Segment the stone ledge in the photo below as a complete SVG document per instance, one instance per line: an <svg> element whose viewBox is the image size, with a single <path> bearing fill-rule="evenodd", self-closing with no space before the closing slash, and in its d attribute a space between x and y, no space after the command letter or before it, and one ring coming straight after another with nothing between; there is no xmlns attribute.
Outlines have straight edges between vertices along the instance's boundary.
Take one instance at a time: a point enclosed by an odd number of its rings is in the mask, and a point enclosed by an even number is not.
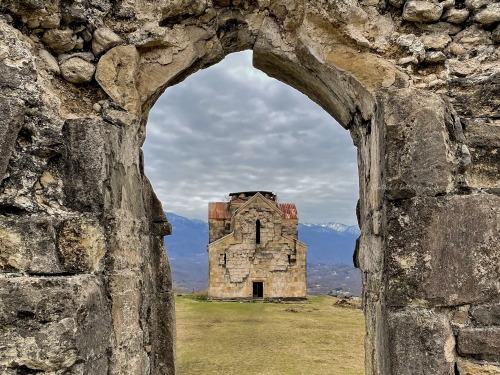
<svg viewBox="0 0 500 375"><path fill-rule="evenodd" d="M254 303L258 302L269 303L278 303L285 302L302 301L306 301L308 297L275 297L263 298L241 297L220 298L214 297L208 297L207 299L208 301L229 302L250 302Z"/></svg>
<svg viewBox="0 0 500 375"><path fill-rule="evenodd" d="M458 353L461 355L478 359L497 362L500 362L500 327L494 328L464 328L459 330L457 342L458 344Z"/></svg>
<svg viewBox="0 0 500 375"><path fill-rule="evenodd" d="M497 365L487 363L479 362L475 362L463 359L464 358L458 358L457 363L458 375L496 375L500 374L500 367Z"/></svg>
<svg viewBox="0 0 500 375"><path fill-rule="evenodd" d="M487 326L500 326L500 302L495 304L488 304L477 306L471 309L471 317L475 320L476 324Z"/></svg>

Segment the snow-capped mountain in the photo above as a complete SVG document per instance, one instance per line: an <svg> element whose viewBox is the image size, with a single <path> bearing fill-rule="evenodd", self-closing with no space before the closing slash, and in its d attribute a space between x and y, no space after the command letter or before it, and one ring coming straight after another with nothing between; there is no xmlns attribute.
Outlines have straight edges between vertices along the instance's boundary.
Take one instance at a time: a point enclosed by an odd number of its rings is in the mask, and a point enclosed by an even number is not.
<svg viewBox="0 0 500 375"><path fill-rule="evenodd" d="M349 226L344 224L332 222L318 224L299 224L299 240L308 245L307 256L308 262L316 262L330 264L344 264L353 265L353 260L352 256L354 251L356 239L360 233L358 226Z"/></svg>
<svg viewBox="0 0 500 375"><path fill-rule="evenodd" d="M165 237L165 241L167 245L167 251L170 258L183 258L202 255L206 257L208 241L208 223L195 219L190 219L170 213L166 213L168 220L172 226L172 235Z"/></svg>
<svg viewBox="0 0 500 375"><path fill-rule="evenodd" d="M355 235L359 236L360 232L359 228L355 225L351 226L340 223L332 222L329 222L325 223L316 224L306 223L302 224L307 227L314 227L319 229L320 228L318 227L325 228L325 230L331 229L335 231L340 233L343 232L351 233Z"/></svg>

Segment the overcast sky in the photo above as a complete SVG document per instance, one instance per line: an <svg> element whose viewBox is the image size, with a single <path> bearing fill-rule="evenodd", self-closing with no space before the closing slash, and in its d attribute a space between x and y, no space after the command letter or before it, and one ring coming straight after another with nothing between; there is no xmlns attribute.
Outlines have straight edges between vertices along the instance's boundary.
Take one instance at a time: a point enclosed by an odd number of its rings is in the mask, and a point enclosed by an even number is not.
<svg viewBox="0 0 500 375"><path fill-rule="evenodd" d="M165 210L183 216L207 221L208 201L223 201L228 193L249 190L269 190L277 194L281 203L296 203L301 223L316 223L334 221L350 225L356 224L355 207L358 194L356 151L348 132L322 109L303 94L253 68L251 50L230 55L217 65L198 72L179 84L168 89L156 103L150 114L144 151L146 172Z"/></svg>

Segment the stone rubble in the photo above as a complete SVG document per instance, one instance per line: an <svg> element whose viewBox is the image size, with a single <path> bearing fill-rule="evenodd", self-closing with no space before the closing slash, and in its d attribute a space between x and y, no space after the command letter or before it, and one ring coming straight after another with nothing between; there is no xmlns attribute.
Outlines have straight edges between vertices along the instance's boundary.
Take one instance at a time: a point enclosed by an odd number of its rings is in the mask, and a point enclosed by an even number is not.
<svg viewBox="0 0 500 375"><path fill-rule="evenodd" d="M46 50L42 48L39 52L39 57L43 60L46 65L46 69L50 72L57 75L61 73L60 68L56 58Z"/></svg>
<svg viewBox="0 0 500 375"><path fill-rule="evenodd" d="M68 81L76 84L81 83L87 83L92 81L94 74L96 69L94 64L80 57L74 56L76 57L70 57L62 62L60 66L62 76Z"/></svg>
<svg viewBox="0 0 500 375"><path fill-rule="evenodd" d="M50 29L43 33L42 42L48 47L57 53L70 52L76 45L77 41L76 37L71 29L61 30L54 29Z"/></svg>
<svg viewBox="0 0 500 375"><path fill-rule="evenodd" d="M430 1L407 0L404 6L403 13L403 19L408 21L419 22L434 22L439 20L443 12L443 5L439 3L435 3Z"/></svg>
<svg viewBox="0 0 500 375"><path fill-rule="evenodd" d="M122 38L115 33L109 28L99 28L95 30L93 35L92 46L92 51L96 57L105 52L111 48L123 43Z"/></svg>

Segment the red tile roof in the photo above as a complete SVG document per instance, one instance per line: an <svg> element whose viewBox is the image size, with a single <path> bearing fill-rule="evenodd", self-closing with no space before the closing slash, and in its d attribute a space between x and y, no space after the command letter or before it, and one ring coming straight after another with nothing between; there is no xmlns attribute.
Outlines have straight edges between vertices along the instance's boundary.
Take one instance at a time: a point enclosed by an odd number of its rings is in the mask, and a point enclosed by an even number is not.
<svg viewBox="0 0 500 375"><path fill-rule="evenodd" d="M229 218L228 213L227 207L227 203L223 202L209 202L209 207L208 218L211 219L225 219Z"/></svg>
<svg viewBox="0 0 500 375"><path fill-rule="evenodd" d="M281 203L280 205L279 203L279 208L282 213L282 218L285 219L298 219L298 213L295 204L287 203Z"/></svg>

